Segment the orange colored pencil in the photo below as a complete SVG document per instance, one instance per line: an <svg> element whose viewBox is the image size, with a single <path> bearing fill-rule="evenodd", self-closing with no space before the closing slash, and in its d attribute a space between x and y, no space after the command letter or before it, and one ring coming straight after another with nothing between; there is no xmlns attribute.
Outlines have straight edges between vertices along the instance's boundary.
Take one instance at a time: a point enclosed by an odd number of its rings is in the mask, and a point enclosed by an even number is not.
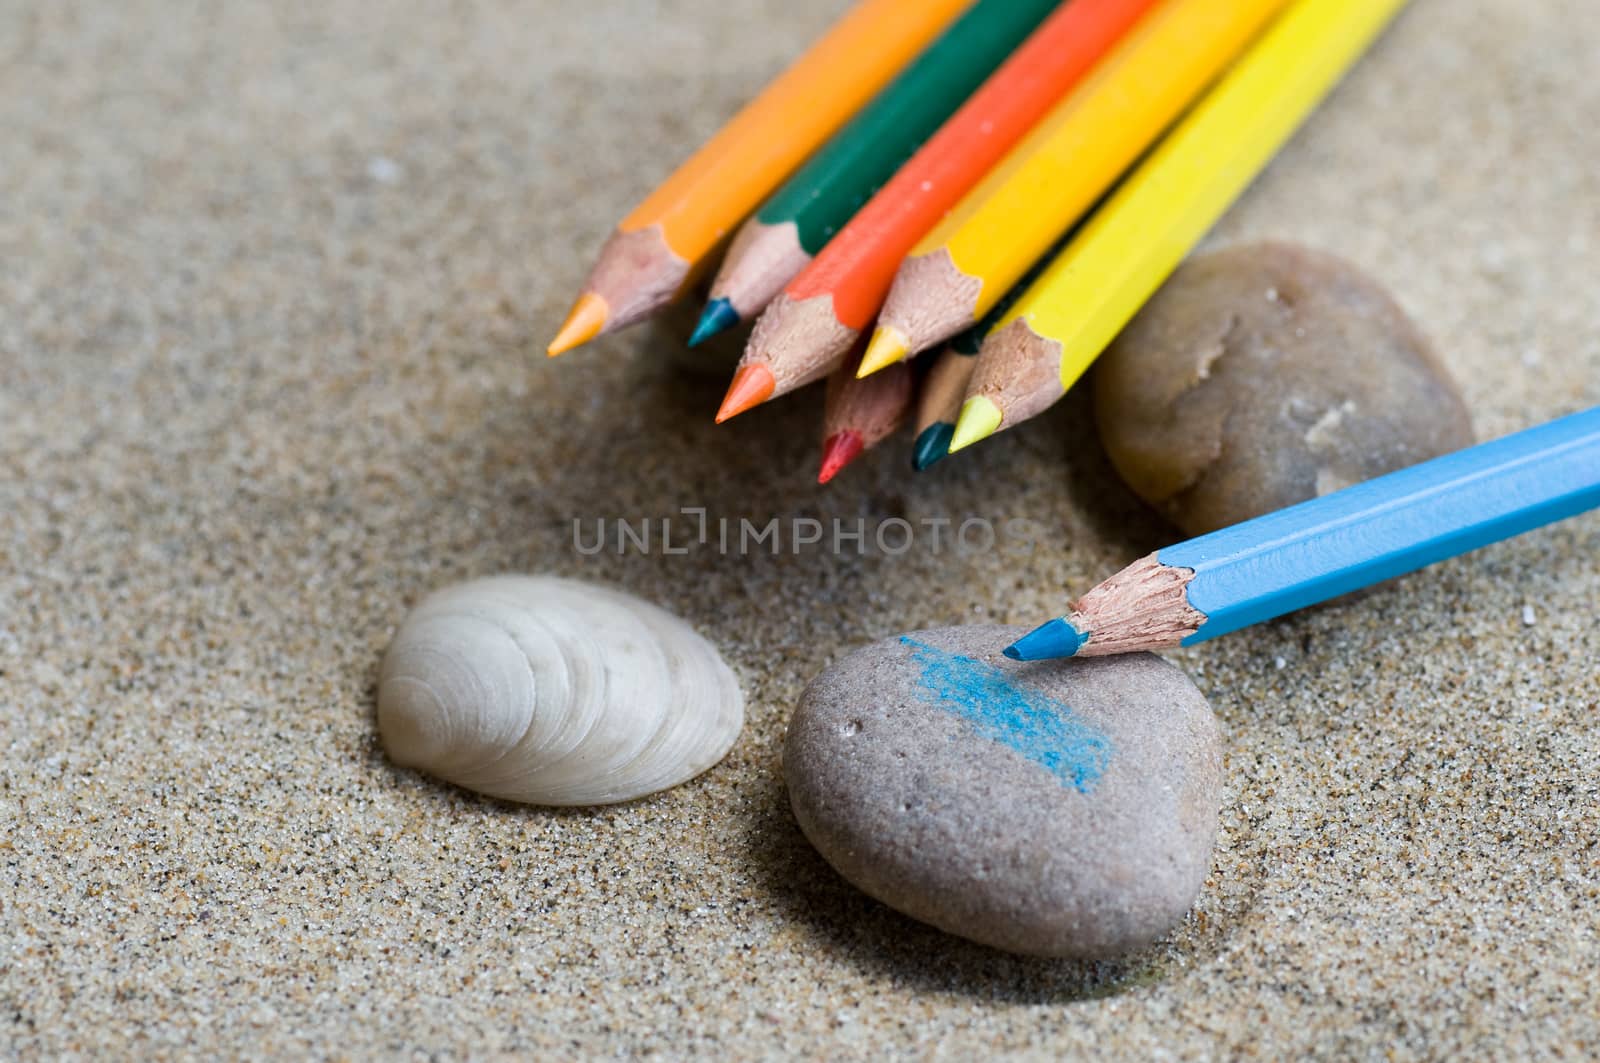
<svg viewBox="0 0 1600 1063"><path fill-rule="evenodd" d="M605 244L584 288L548 351L552 357L603 334L636 322L672 301L715 247L800 164L882 88L969 4L971 0L863 0L628 215Z"/></svg>
<svg viewBox="0 0 1600 1063"><path fill-rule="evenodd" d="M717 418L718 422L833 371L875 316L906 253L1092 66L1156 0L1071 0L1051 15L786 287L759 319Z"/></svg>
<svg viewBox="0 0 1600 1063"><path fill-rule="evenodd" d="M859 379L855 375L864 347L858 346L855 356L845 359L828 379L823 418L823 453L818 479L818 484L825 484L864 452L890 436L905 422L913 403L914 381L911 363L903 362L883 372ZM879 386L873 386L881 377L889 377Z"/></svg>

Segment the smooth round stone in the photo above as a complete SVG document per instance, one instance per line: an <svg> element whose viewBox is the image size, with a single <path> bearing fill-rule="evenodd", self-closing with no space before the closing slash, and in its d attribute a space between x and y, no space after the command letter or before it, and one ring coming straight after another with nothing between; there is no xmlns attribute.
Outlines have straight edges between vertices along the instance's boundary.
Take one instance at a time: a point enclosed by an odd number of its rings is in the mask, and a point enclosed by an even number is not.
<svg viewBox="0 0 1600 1063"><path fill-rule="evenodd" d="M891 907L953 934L1012 952L1058 957L1104 957L1146 944L1174 926L1191 906L1207 874L1222 794L1218 725L1206 701L1181 670L1153 655L1021 664L1006 660L999 652L1027 629L1003 626L967 626L922 631L865 646L824 671L804 692L787 734L784 769L793 812L811 843L850 882Z"/></svg>
<svg viewBox="0 0 1600 1063"><path fill-rule="evenodd" d="M1292 245L1260 242L1198 257L1177 270L1100 359L1093 379L1100 438L1117 470L1134 491L1191 536L1206 533L1472 444L1470 417L1457 388L1421 333L1379 283L1337 257Z"/></svg>

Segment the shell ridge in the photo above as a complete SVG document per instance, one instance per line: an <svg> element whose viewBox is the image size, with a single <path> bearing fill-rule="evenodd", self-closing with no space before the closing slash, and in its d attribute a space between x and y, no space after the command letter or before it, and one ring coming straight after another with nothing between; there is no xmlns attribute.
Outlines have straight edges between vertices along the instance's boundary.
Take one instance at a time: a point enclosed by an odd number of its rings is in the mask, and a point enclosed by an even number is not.
<svg viewBox="0 0 1600 1063"><path fill-rule="evenodd" d="M743 722L743 697L734 674L712 644L678 616L620 590L554 577L491 577L444 588L423 598L398 628L379 671L378 720L384 743L395 761L499 798L555 805L584 805L628 801L685 781L718 762L735 741Z"/></svg>

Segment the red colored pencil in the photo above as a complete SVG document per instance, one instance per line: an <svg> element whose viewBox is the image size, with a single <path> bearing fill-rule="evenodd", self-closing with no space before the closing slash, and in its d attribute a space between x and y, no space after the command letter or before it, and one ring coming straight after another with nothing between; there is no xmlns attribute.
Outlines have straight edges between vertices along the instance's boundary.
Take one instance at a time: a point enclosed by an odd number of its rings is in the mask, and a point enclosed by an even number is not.
<svg viewBox="0 0 1600 1063"><path fill-rule="evenodd" d="M864 348L860 348L853 357L845 359L828 379L823 421L823 454L818 479L818 484L825 484L864 452L890 436L904 423L912 406L914 386L911 363L903 362L865 378L857 379L855 374Z"/></svg>
<svg viewBox="0 0 1600 1063"><path fill-rule="evenodd" d="M833 371L875 316L906 253L1090 68L1156 0L1071 0L1049 17L784 290L759 319L718 415L718 422Z"/></svg>

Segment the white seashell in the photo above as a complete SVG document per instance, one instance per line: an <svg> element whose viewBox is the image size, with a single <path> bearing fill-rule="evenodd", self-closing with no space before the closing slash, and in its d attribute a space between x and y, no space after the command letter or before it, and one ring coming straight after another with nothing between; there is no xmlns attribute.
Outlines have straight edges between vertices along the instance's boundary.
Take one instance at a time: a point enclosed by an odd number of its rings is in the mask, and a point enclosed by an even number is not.
<svg viewBox="0 0 1600 1063"><path fill-rule="evenodd" d="M479 792L516 801L547 805L591 805L631 800L685 782L721 760L743 727L743 696L734 675L714 648L685 622L648 602L609 588L559 578L503 576L462 583L427 596L404 620L383 658L378 689L378 725L390 759Z"/></svg>

